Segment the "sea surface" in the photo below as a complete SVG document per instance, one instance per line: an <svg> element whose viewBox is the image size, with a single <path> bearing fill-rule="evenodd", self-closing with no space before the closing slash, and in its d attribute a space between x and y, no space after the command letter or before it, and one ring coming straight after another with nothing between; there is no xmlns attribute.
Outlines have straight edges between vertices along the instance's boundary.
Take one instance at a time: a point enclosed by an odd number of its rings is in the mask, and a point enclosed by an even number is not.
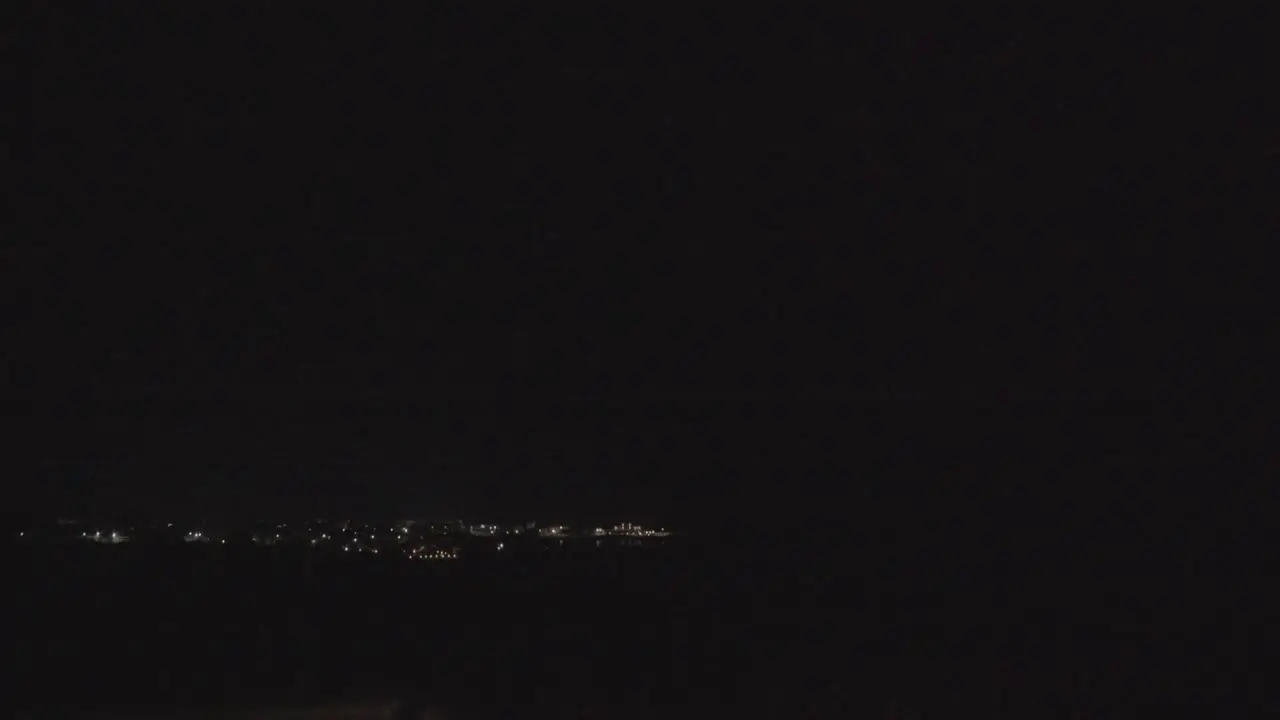
<svg viewBox="0 0 1280 720"><path fill-rule="evenodd" d="M29 717L281 717L356 707L373 717L412 702L439 717L887 717L942 711L1045 717L1119 717L1178 708L1210 711L1267 701L1267 660L1277 620L1256 549L1245 553L1224 543L1179 553L1135 541L1077 545L857 533L833 531L688 539L662 548L435 563L373 558L331 558L279 551L86 546L11 548L9 649L18 706Z"/></svg>

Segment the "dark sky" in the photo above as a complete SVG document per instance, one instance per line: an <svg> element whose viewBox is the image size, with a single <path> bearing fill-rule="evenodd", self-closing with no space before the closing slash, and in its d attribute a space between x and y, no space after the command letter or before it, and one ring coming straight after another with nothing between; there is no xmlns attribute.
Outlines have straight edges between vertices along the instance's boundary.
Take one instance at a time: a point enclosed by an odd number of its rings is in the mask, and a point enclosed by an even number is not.
<svg viewBox="0 0 1280 720"><path fill-rule="evenodd" d="M846 516L858 509L1044 507L1150 508L1156 499L1253 496L1222 484L1265 467L1275 422L1252 420L1270 393L1267 239L1280 143L1261 45L1243 28L1133 24L890 25L835 18L559 16L325 10L262 2L215 10L135 10L106 4L33 9L18 25L20 230L4 240L3 369L11 443L5 476L30 489L30 508L106 506L165 512L409 512L660 519Z"/></svg>

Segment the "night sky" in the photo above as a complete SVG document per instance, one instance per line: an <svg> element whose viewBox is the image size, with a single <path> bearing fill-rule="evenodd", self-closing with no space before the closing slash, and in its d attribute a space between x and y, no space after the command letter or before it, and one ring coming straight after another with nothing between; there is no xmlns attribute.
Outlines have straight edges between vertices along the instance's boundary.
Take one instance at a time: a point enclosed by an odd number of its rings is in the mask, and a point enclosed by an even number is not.
<svg viewBox="0 0 1280 720"><path fill-rule="evenodd" d="M0 359L5 395L7 504L29 513L94 509L180 514L381 514L729 523L959 514L1040 519L1040 512L1148 515L1258 506L1258 478L1275 469L1268 239L1280 141L1261 48L1243 28L1057 25L891 25L836 18L557 16L420 11L414 15L257 2L216 9L40 6L19 21L17 161L21 231L4 235Z"/></svg>

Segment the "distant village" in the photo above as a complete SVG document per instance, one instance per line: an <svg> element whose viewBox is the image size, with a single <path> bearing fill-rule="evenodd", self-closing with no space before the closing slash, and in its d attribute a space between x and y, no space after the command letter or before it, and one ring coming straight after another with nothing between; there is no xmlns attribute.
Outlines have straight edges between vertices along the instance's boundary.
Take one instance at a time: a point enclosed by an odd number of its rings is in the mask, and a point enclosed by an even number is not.
<svg viewBox="0 0 1280 720"><path fill-rule="evenodd" d="M105 545L142 544L183 544L203 546L292 548L336 554L360 554L396 556L422 561L443 561L502 552L541 552L553 549L659 547L674 534L665 528L648 528L628 521L607 527L574 527L566 525L529 522L512 525L450 521L401 520L387 523L361 523L345 520L316 519L292 523L258 523L248 527L185 526L179 523L122 524L110 526L63 518L44 527L18 531L18 541L28 543L96 544Z"/></svg>

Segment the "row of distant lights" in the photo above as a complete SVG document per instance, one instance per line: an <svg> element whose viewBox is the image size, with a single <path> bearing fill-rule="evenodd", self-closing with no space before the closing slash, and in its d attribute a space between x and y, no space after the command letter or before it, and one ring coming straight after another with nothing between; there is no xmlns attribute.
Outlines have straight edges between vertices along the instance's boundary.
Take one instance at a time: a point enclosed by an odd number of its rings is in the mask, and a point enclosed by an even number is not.
<svg viewBox="0 0 1280 720"><path fill-rule="evenodd" d="M658 530L644 529L640 526L628 523L621 524L610 529L598 528L593 529L596 536L603 535L654 536L666 536L668 534L663 527Z"/></svg>
<svg viewBox="0 0 1280 720"><path fill-rule="evenodd" d="M626 524L607 530L596 527L594 535L611 534L622 534L652 536L667 534L663 528L658 531L642 529L638 526ZM201 531L192 531L187 534L185 539L189 542L206 542L210 540ZM543 533L553 535L560 535L566 530L562 525L543 529ZM98 541L105 540L101 531L91 534L82 531L81 537ZM120 542L128 538L113 530L108 539L113 542ZM313 538L310 543L315 546L321 540L330 540L330 536L326 533L319 538ZM440 551L440 558L456 558L456 553L446 553ZM397 531L402 535L408 534L408 528L401 528ZM412 551L411 556L422 557L418 551ZM351 546L343 546L344 551L350 552ZM282 537L277 532L273 539L278 540ZM375 541L374 536L370 535L368 541ZM502 550L503 544L499 543L497 549ZM363 552L364 548L357 547L357 551ZM371 549L373 553L377 554L377 549ZM225 544L227 540L223 539L220 543ZM26 533L19 533L20 538ZM174 527L171 523L167 527Z"/></svg>
<svg viewBox="0 0 1280 720"><path fill-rule="evenodd" d="M99 542L123 542L129 538L116 531L112 531L108 535L104 535L101 531L97 531L91 534L86 532L81 532L81 537Z"/></svg>
<svg viewBox="0 0 1280 720"><path fill-rule="evenodd" d="M417 549L410 552L410 557L415 559L426 560L448 560L457 559L457 554L456 550L433 550Z"/></svg>

